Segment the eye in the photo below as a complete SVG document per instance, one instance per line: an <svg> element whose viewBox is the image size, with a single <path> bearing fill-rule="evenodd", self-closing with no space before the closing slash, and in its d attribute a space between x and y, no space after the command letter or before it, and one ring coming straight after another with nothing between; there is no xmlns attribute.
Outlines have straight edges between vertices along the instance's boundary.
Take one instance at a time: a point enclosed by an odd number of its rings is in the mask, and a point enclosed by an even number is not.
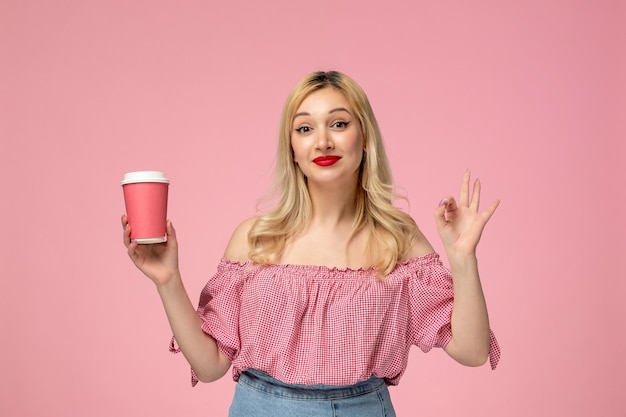
<svg viewBox="0 0 626 417"><path fill-rule="evenodd" d="M349 124L349 122L343 121L335 121L331 126L331 127L339 129L342 129L346 128Z"/></svg>
<svg viewBox="0 0 626 417"><path fill-rule="evenodd" d="M300 134L307 133L312 129L308 126L302 126L300 127L293 129Z"/></svg>

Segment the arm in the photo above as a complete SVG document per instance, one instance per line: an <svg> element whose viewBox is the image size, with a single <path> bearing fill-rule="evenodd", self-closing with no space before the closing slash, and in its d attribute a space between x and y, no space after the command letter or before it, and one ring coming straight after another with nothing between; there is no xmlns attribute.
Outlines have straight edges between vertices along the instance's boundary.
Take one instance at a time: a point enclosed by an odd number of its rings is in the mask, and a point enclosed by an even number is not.
<svg viewBox="0 0 626 417"><path fill-rule="evenodd" d="M497 208L499 201L495 200L486 211L478 213L480 194L480 181L475 181L471 198L469 192L470 174L469 169L464 175L458 205L452 196L445 198L435 212L437 228L448 257L453 278L454 290L454 306L451 320L452 338L444 350L453 358L466 366L479 366L485 363L489 354L490 338L490 329L487 308L479 276L476 249L484 227Z"/></svg>
<svg viewBox="0 0 626 417"><path fill-rule="evenodd" d="M228 370L231 362L220 352L214 339L202 331L201 327L202 323L195 310L184 287L178 265L178 248L176 234L171 222L167 221L167 243L148 245L140 245L130 240L130 229L126 216L122 216L122 225L124 229L123 237L129 256L136 266L153 281L161 298L167 316L174 335L183 354L200 380L204 382L210 382L221 378Z"/></svg>
<svg viewBox="0 0 626 417"><path fill-rule="evenodd" d="M488 358L490 342L490 329L487 309L479 277L476 257L460 257L450 261L454 287L454 306L451 321L452 338L444 349L449 355L460 363L467 366L482 366Z"/></svg>

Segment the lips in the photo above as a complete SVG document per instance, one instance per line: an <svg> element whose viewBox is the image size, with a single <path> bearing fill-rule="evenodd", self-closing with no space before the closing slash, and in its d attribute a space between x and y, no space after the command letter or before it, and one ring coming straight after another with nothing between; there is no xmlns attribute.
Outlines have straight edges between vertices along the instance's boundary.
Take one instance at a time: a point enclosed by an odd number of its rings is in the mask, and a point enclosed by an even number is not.
<svg viewBox="0 0 626 417"><path fill-rule="evenodd" d="M313 160L314 163L320 166L329 166L335 164L340 158L339 156L329 155L325 156L322 156L318 157Z"/></svg>

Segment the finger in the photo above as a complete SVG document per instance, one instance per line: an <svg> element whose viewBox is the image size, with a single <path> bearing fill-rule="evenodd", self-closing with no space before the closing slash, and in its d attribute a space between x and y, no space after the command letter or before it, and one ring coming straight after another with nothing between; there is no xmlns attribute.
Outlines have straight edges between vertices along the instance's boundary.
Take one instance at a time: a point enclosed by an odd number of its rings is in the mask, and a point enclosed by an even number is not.
<svg viewBox="0 0 626 417"><path fill-rule="evenodd" d="M452 196L447 196L441 201L445 200L446 202L443 206L445 209L445 213L449 213L456 210L459 206L457 203L456 199Z"/></svg>
<svg viewBox="0 0 626 417"><path fill-rule="evenodd" d="M168 219L166 222L166 242L168 247L173 249L177 251L178 246L176 230L175 229L172 222Z"/></svg>
<svg viewBox="0 0 626 417"><path fill-rule="evenodd" d="M130 230L131 228L129 224L127 222L124 227L123 236L123 241L124 245L128 248L131 243L130 234Z"/></svg>
<svg viewBox="0 0 626 417"><path fill-rule="evenodd" d="M171 221L167 219L166 224L167 240L169 241L171 240L175 242L176 240L176 232Z"/></svg>
<svg viewBox="0 0 626 417"><path fill-rule="evenodd" d="M477 212L479 207L480 195L481 187L481 183L479 179L476 179L474 183L471 201L470 208Z"/></svg>
<svg viewBox="0 0 626 417"><path fill-rule="evenodd" d="M500 203L500 199L497 199L491 204L483 214L484 217L485 215L485 223L488 221L495 212Z"/></svg>
<svg viewBox="0 0 626 417"><path fill-rule="evenodd" d="M129 256L133 262L136 262L138 256L137 252L137 248L138 244L135 240L131 241L130 242L127 247L128 249L127 251Z"/></svg>
<svg viewBox="0 0 626 417"><path fill-rule="evenodd" d="M445 225L447 221L445 216L445 212L446 208L449 203L449 201L447 197L443 199L442 199L435 210L434 213L436 225L439 228L443 228Z"/></svg>
<svg viewBox="0 0 626 417"><path fill-rule="evenodd" d="M125 227L128 222L126 213L125 215L124 213L121 217L121 223L123 228L125 228Z"/></svg>
<svg viewBox="0 0 626 417"><path fill-rule="evenodd" d="M438 215L442 215L446 208L449 203L449 198L451 197L444 197L439 203L436 209L435 210L435 214Z"/></svg>
<svg viewBox="0 0 626 417"><path fill-rule="evenodd" d="M444 223L448 221L448 214L453 211L458 207L456 201L453 196L445 196L440 202L435 212L435 216L437 220L438 224L442 221Z"/></svg>
<svg viewBox="0 0 626 417"><path fill-rule="evenodd" d="M470 169L467 169L463 176L460 194L459 200L459 204L462 206L469 206L469 186L471 174Z"/></svg>

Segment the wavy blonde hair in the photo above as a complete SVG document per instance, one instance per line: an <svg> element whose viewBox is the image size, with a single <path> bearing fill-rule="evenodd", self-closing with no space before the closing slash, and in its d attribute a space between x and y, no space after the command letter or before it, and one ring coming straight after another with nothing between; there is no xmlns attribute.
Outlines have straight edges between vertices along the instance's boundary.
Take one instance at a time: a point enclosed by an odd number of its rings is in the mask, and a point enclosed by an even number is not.
<svg viewBox="0 0 626 417"><path fill-rule="evenodd" d="M312 93L324 88L333 88L342 93L350 104L360 124L366 151L360 166L355 204L356 214L353 225L351 237L364 227L368 235L368 256L379 277L389 274L400 260L405 259L417 235L417 226L410 216L393 205L394 199L400 198L393 189L391 172L378 125L367 96L359 85L346 75L336 71L310 73L296 85L288 96L282 112L276 161L275 181L273 191L278 200L274 209L257 219L249 231L248 240L251 249L249 255L250 259L259 264L277 263L285 249L288 240L302 231L311 218L312 208L305 176L293 159L293 150L291 146L292 123L295 113L305 98Z"/></svg>

